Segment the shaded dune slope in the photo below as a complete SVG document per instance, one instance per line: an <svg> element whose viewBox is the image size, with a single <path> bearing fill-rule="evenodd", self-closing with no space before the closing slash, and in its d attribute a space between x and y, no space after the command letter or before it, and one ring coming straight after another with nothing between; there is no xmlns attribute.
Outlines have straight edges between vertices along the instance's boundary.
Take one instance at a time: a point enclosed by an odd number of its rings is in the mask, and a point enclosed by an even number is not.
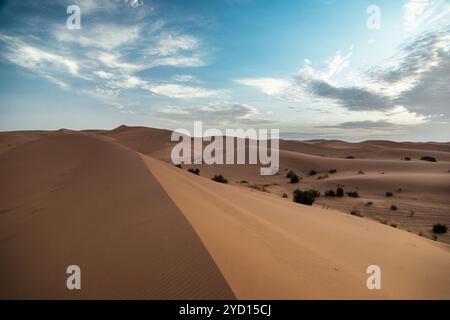
<svg viewBox="0 0 450 320"><path fill-rule="evenodd" d="M202 243L190 225L146 167L137 153L125 147L82 134L62 133L24 144L0 155L0 279L0 298L138 298L161 299L231 299L235 296ZM80 265L82 276L82 290L69 291L66 287L66 267L73 264Z"/></svg>

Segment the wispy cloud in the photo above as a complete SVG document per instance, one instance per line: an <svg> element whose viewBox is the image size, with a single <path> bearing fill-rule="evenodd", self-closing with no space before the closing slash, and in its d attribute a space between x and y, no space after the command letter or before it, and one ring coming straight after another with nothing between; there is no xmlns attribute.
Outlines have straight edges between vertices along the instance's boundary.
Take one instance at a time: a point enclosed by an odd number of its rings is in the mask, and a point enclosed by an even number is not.
<svg viewBox="0 0 450 320"><path fill-rule="evenodd" d="M194 120L201 120L210 125L227 126L235 126L245 124L257 125L272 124L278 122L275 120L265 118L261 116L256 107L247 104L226 102L217 102L193 107L185 107L171 106L160 109L157 113L161 118L175 120L180 123L183 122L191 122Z"/></svg>
<svg viewBox="0 0 450 320"><path fill-rule="evenodd" d="M403 8L403 20L405 35L407 36L411 36L425 26L430 25L439 21L450 14L450 3L445 0L407 0Z"/></svg>
<svg viewBox="0 0 450 320"><path fill-rule="evenodd" d="M265 77L263 78L252 78L236 79L235 82L241 85L246 86L254 87L264 93L268 95L279 95L283 93L288 88L292 85L290 80L270 78Z"/></svg>

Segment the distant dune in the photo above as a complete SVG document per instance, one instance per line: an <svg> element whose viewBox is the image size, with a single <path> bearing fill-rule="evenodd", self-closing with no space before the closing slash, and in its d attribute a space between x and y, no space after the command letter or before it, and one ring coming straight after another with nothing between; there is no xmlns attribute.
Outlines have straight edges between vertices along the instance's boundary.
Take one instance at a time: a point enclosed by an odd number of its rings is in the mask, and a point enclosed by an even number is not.
<svg viewBox="0 0 450 320"><path fill-rule="evenodd" d="M433 241L417 234L432 237L431 226L438 222L450 224L450 145L445 143L401 143L385 141L369 141L354 144L340 141L280 141L280 175L268 177L259 176L259 166L229 165L185 165L182 170L169 163L171 147L170 131L140 127L121 126L113 130L6 132L0 134L0 298L131 299L450 299L450 250L448 233ZM315 188L322 192L339 186L359 192L360 198L328 198L321 196L314 206L302 206L280 196L284 193L290 194L295 189ZM69 291L66 287L66 266L78 264L82 271L82 291ZM382 290L368 290L366 268L374 263L382 269ZM294 170L304 179L298 184L292 186L285 177L287 170ZM231 182L227 185L215 183L210 178L220 172ZM346 214L351 208L360 208L366 219ZM424 155L435 156L439 162L433 163L419 160ZM189 167L200 168L200 177L186 171ZM389 209L393 203L399 207L395 212ZM309 170L317 170L317 175L309 176ZM386 197L386 191L391 191L394 197ZM374 220L385 220L386 225Z"/></svg>

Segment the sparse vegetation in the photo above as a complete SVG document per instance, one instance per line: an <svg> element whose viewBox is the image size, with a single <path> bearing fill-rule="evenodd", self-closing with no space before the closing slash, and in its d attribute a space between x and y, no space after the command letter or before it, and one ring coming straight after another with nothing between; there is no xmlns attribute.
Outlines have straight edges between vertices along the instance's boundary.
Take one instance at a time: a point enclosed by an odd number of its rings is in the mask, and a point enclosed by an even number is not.
<svg viewBox="0 0 450 320"><path fill-rule="evenodd" d="M290 183L293 184L299 183L300 179L295 173L290 177Z"/></svg>
<svg viewBox="0 0 450 320"><path fill-rule="evenodd" d="M176 164L175 167L182 169L183 168L182 164Z"/></svg>
<svg viewBox="0 0 450 320"><path fill-rule="evenodd" d="M437 241L438 239L437 235L432 235L432 240Z"/></svg>
<svg viewBox="0 0 450 320"><path fill-rule="evenodd" d="M290 171L286 174L286 178L290 179L293 175L297 175L294 173L296 172Z"/></svg>
<svg viewBox="0 0 450 320"><path fill-rule="evenodd" d="M317 174L318 173L314 170L310 170L309 175L309 176L313 176Z"/></svg>
<svg viewBox="0 0 450 320"><path fill-rule="evenodd" d="M356 208L354 210L353 208L350 212L350 214L354 216L363 217L363 215L361 211L362 210L360 210Z"/></svg>
<svg viewBox="0 0 450 320"><path fill-rule="evenodd" d="M399 210L397 209L399 208L395 205L391 205L390 210L395 211Z"/></svg>
<svg viewBox="0 0 450 320"><path fill-rule="evenodd" d="M312 189L303 191L296 189L293 193L293 200L294 202L306 205L312 205L314 202L316 198L320 196L320 193L316 190Z"/></svg>
<svg viewBox="0 0 450 320"><path fill-rule="evenodd" d="M188 170L189 172L199 176L200 174L200 170L197 168L193 169L195 168L189 168Z"/></svg>
<svg viewBox="0 0 450 320"><path fill-rule="evenodd" d="M353 156L347 156L346 159L355 159L355 157Z"/></svg>
<svg viewBox="0 0 450 320"><path fill-rule="evenodd" d="M329 174L333 174L337 173L337 170L335 169L330 169L329 172Z"/></svg>
<svg viewBox="0 0 450 320"><path fill-rule="evenodd" d="M253 184L249 186L250 188L260 191L270 193L270 191L266 189L266 186L264 185Z"/></svg>
<svg viewBox="0 0 450 320"><path fill-rule="evenodd" d="M360 197L358 192L356 191L350 191L346 193L349 197L358 198Z"/></svg>
<svg viewBox="0 0 450 320"><path fill-rule="evenodd" d="M440 234L445 233L449 230L448 229L447 225L439 223L438 223L434 225L432 231L436 234Z"/></svg>
<svg viewBox="0 0 450 320"><path fill-rule="evenodd" d="M396 192L399 193L403 192L403 189L401 187L397 189Z"/></svg>
<svg viewBox="0 0 450 320"><path fill-rule="evenodd" d="M342 187L338 187L336 191L336 196L339 197L343 197L344 195L344 191Z"/></svg>
<svg viewBox="0 0 450 320"><path fill-rule="evenodd" d="M323 175L322 175L317 178L319 180L321 180L329 178L329 175L327 174Z"/></svg>
<svg viewBox="0 0 450 320"><path fill-rule="evenodd" d="M289 196L285 193L283 193L282 197L285 198L287 198Z"/></svg>
<svg viewBox="0 0 450 320"><path fill-rule="evenodd" d="M361 174L365 174L364 171L360 170L359 169L358 174L363 175Z"/></svg>
<svg viewBox="0 0 450 320"><path fill-rule="evenodd" d="M410 218L414 217L415 213L415 211L414 210L410 210L409 217L412 217Z"/></svg>
<svg viewBox="0 0 450 320"><path fill-rule="evenodd" d="M248 181L246 180L241 180L240 183L243 184L248 184Z"/></svg>
<svg viewBox="0 0 450 320"><path fill-rule="evenodd" d="M373 204L373 202L372 201L369 201L364 205L368 206L372 206Z"/></svg>
<svg viewBox="0 0 450 320"><path fill-rule="evenodd" d="M225 178L224 177L222 174L218 174L220 175L215 175L212 179L212 180L217 182L220 183L224 183L224 184L228 183L228 180Z"/></svg>
<svg viewBox="0 0 450 320"><path fill-rule="evenodd" d="M327 197L334 197L336 196L336 192L333 190L327 190L324 195Z"/></svg>
<svg viewBox="0 0 450 320"><path fill-rule="evenodd" d="M386 197L392 197L393 195L393 193L391 192L386 192L385 196L386 194Z"/></svg>
<svg viewBox="0 0 450 320"><path fill-rule="evenodd" d="M397 228L399 226L397 224L393 223L391 223L390 226L394 228Z"/></svg>
<svg viewBox="0 0 450 320"><path fill-rule="evenodd" d="M402 158L404 159L402 160L407 161L411 161L411 157L406 156Z"/></svg>
<svg viewBox="0 0 450 320"><path fill-rule="evenodd" d="M286 175L286 178L290 179L290 183L293 184L298 183L300 180L299 176L294 172L293 171L289 171Z"/></svg>
<svg viewBox="0 0 450 320"><path fill-rule="evenodd" d="M431 162L437 162L437 159L435 157L429 156L423 156L421 159L421 160Z"/></svg>

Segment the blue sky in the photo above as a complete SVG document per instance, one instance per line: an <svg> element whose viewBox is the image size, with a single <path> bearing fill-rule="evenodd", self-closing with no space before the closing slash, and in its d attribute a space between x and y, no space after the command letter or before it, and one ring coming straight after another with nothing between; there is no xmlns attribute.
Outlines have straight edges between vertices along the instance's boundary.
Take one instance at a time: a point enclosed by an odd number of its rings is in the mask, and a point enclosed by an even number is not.
<svg viewBox="0 0 450 320"><path fill-rule="evenodd" d="M450 4L448 0L406 0L402 1L328 0L303 1L239 0L144 1L136 0L62 0L58 1L2 1L0 11L0 130L73 128L112 128L122 124L174 129L191 128L194 120L204 120L204 127L227 128L276 128L294 138L335 138L347 140L384 139L430 141L450 141L449 121L450 117ZM72 4L78 5L81 11L81 29L68 29L66 8Z"/></svg>

